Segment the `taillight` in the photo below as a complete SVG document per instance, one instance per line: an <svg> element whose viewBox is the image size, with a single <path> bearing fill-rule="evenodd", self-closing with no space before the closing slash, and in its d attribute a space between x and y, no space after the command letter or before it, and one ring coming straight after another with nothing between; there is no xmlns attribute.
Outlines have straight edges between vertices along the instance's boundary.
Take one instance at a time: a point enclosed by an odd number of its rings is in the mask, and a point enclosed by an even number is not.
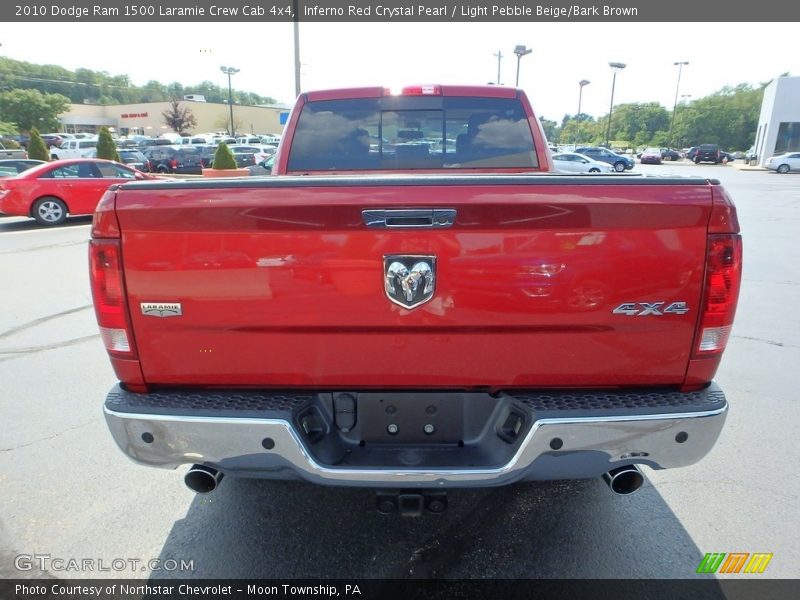
<svg viewBox="0 0 800 600"><path fill-rule="evenodd" d="M742 273L742 245L741 236L737 234L711 234L708 238L705 281L702 305L702 311L694 357L699 358L717 356L723 352L728 341L736 309Z"/></svg>
<svg viewBox="0 0 800 600"><path fill-rule="evenodd" d="M90 244L90 278L95 310L102 340L109 354L114 357L132 359L137 358L129 324L120 250L120 239L91 239Z"/></svg>
<svg viewBox="0 0 800 600"><path fill-rule="evenodd" d="M102 197L96 208L92 228L92 238L89 245L90 280L96 316L103 342L109 354L113 357L131 359L137 359L131 331L122 267L119 224L115 213L116 191L117 186L112 186Z"/></svg>
<svg viewBox="0 0 800 600"><path fill-rule="evenodd" d="M178 167L178 161L174 158L170 160L169 163L170 168L175 169Z"/></svg>

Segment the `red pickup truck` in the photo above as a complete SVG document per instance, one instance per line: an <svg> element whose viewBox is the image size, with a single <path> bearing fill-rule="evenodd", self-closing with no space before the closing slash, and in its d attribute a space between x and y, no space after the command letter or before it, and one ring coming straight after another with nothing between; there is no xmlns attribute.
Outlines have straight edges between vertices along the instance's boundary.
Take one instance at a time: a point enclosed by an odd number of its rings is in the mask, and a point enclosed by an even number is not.
<svg viewBox="0 0 800 600"><path fill-rule="evenodd" d="M444 510L443 491L450 487L497 486L519 481L603 477L616 493L632 493L644 482L637 465L660 469L691 465L710 451L720 433L729 404L713 379L730 333L738 296L742 252L735 207L717 180L629 175L562 175L555 172L541 127L522 91L500 87L422 86L391 93L381 87L302 93L293 109L276 157L273 176L213 180L136 182L111 187L96 209L90 246L91 280L100 331L119 381L105 399L106 420L119 447L136 462L170 469L190 463L185 483L198 492L213 491L224 474L246 477L299 478L322 484L381 488L378 508L412 514Z"/></svg>

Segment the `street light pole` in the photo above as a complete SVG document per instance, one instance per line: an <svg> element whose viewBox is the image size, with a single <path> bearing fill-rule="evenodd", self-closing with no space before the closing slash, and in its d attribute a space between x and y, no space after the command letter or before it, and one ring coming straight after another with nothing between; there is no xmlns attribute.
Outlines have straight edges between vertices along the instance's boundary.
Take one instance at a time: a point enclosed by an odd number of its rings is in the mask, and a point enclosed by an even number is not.
<svg viewBox="0 0 800 600"><path fill-rule="evenodd" d="M232 67L221 66L220 70L228 76L229 97L230 119L230 136L233 137L234 133L233 106L232 95L231 76L239 72L240 69Z"/></svg>
<svg viewBox="0 0 800 600"><path fill-rule="evenodd" d="M576 116L581 114L582 92L583 87L584 87L589 84L590 84L590 81L584 79L579 82L579 94L578 111L576 115Z"/></svg>
<svg viewBox="0 0 800 600"><path fill-rule="evenodd" d="M514 49L514 53L517 57L517 67L516 72L515 87L519 87L519 82L520 62L522 57L531 53L532 53L532 49L528 49L523 45L517 45Z"/></svg>
<svg viewBox="0 0 800 600"><path fill-rule="evenodd" d="M673 142L673 132L675 120L677 105L679 90L682 68L684 65L688 65L690 63L687 61L678 61L674 62L674 66L678 66L678 75L676 87L675 97L671 122L669 136L669 141L671 145Z"/></svg>
<svg viewBox="0 0 800 600"><path fill-rule="evenodd" d="M501 64L501 60L503 56L501 51L497 51L499 52L492 55L496 57L497 57L498 61L497 74L497 85L500 85Z"/></svg>
<svg viewBox="0 0 800 600"><path fill-rule="evenodd" d="M298 0L293 0L293 24L294 52L295 74L295 95L297 98L300 94L301 86L300 73L301 69L300 56L299 33L299 17Z"/></svg>
<svg viewBox="0 0 800 600"><path fill-rule="evenodd" d="M609 62L609 66L612 68L613 72L611 96L610 106L606 134L605 138L606 142L606 147L610 147L610 130L613 107L613 103L615 88L615 83L617 72L627 67L627 64L616 62Z"/></svg>

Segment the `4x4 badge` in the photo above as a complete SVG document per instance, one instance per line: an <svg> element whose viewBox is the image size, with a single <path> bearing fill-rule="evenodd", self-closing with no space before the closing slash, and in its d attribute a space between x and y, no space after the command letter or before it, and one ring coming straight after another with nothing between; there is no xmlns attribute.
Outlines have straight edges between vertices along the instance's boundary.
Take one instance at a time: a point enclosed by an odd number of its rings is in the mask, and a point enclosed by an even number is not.
<svg viewBox="0 0 800 600"><path fill-rule="evenodd" d="M385 255L383 259L384 279L384 289L387 296L390 301L406 309L411 309L419 306L432 298L435 290L436 270L436 256L400 255Z"/></svg>
<svg viewBox="0 0 800 600"><path fill-rule="evenodd" d="M656 302L627 302L622 304L615 308L612 312L614 314L630 316L661 316L671 314L683 315L689 312L689 308L686 302L681 301L677 302L673 302L664 308L666 302L662 301Z"/></svg>

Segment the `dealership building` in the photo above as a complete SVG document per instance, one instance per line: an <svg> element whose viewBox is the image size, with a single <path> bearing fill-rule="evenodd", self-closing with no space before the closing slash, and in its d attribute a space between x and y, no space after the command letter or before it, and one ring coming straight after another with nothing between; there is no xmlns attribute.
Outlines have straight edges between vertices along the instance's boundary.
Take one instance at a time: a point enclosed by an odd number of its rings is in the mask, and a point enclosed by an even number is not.
<svg viewBox="0 0 800 600"><path fill-rule="evenodd" d="M112 105L71 104L68 112L60 115L61 130L67 133L88 132L96 133L104 126L119 136L142 135L154 137L167 133L175 132L165 124L163 113L172 109L170 102L141 103ZM258 134L281 134L288 117L289 107L282 105L246 106L233 104L233 118L236 132L243 135ZM196 120L196 126L185 132L190 134L199 133L223 132L228 130L230 121L230 105L221 103L210 103L202 101L184 100L180 102L180 108L189 108Z"/></svg>
<svg viewBox="0 0 800 600"><path fill-rule="evenodd" d="M755 147L759 164L763 167L767 160L773 155L791 151L800 151L800 77L778 77L765 88L756 136Z"/></svg>

